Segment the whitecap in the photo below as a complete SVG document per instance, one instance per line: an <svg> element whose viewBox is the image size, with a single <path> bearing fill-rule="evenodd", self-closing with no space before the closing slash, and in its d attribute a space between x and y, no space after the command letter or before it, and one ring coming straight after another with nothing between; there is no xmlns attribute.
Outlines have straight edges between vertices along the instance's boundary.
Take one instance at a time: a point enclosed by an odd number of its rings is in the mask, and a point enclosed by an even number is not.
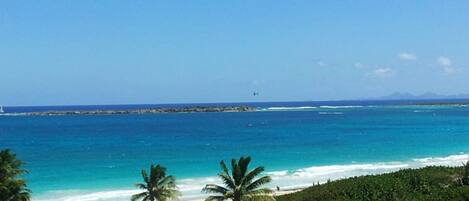
<svg viewBox="0 0 469 201"><path fill-rule="evenodd" d="M341 115L345 113L342 112L319 112L320 115Z"/></svg>
<svg viewBox="0 0 469 201"><path fill-rule="evenodd" d="M412 112L417 113L423 113L434 112L431 110L415 110Z"/></svg>
<svg viewBox="0 0 469 201"><path fill-rule="evenodd" d="M360 108L364 106L355 106L351 105L353 106L320 106L320 108L327 109L339 109L354 108Z"/></svg>
<svg viewBox="0 0 469 201"><path fill-rule="evenodd" d="M469 160L469 154L461 153L456 155L451 155L444 157L434 157L418 158L407 161L398 161L371 163L359 163L353 162L349 164L342 164L318 166L313 166L297 169L292 171L288 170L283 170L267 172L264 174L271 176L272 182L267 186L273 189L278 186L283 190L300 188L309 186L315 183L324 183L329 180L336 180L356 176L387 173L409 168L419 168L427 166L433 166L437 165L446 166L459 166ZM119 190L111 190L95 192L82 191L78 190L62 191L51 191L39 197L33 197L32 201L118 201L129 200L131 195L141 192L140 190L126 189ZM203 200L207 195L201 193L201 189L208 183L220 184L220 180L214 176L208 177L184 179L178 180L178 188L182 194L181 200L193 201L198 200Z"/></svg>
<svg viewBox="0 0 469 201"><path fill-rule="evenodd" d="M270 107L266 109L269 110L301 110L314 109L318 107L310 106L302 106L300 107Z"/></svg>

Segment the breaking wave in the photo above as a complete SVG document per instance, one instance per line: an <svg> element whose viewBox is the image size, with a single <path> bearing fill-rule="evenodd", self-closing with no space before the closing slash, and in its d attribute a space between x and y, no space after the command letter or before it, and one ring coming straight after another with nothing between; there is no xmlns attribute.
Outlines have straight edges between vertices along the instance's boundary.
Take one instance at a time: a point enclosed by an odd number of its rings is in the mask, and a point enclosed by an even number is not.
<svg viewBox="0 0 469 201"><path fill-rule="evenodd" d="M24 113L0 113L0 116L26 116L26 114Z"/></svg>
<svg viewBox="0 0 469 201"><path fill-rule="evenodd" d="M302 110L321 109L343 109L356 108L360 108L365 106L355 106L351 105L353 106L309 106L291 107L271 107L260 109L262 111L273 111L290 110Z"/></svg>
<svg viewBox="0 0 469 201"><path fill-rule="evenodd" d="M300 110L311 109L315 109L318 107L310 106L302 106L300 107L270 107L266 109L269 110Z"/></svg>
<svg viewBox="0 0 469 201"><path fill-rule="evenodd" d="M275 171L265 173L272 177L272 182L268 186L272 188L278 186L285 190L310 186L314 183L323 183L329 180L334 180L363 175L386 173L409 168L416 168L439 165L446 166L459 166L464 162L469 161L469 154L462 153L457 155L452 155L444 157L433 157L413 159L409 161L400 161L388 162L351 164L337 165L315 166L297 169L292 171L286 170ZM37 197L33 197L33 201L120 201L129 200L131 195L140 192L139 190L127 189L113 190L95 192L88 192L79 190L59 191L51 191ZM202 194L201 190L206 183L217 183L220 181L215 177L205 177L203 178L183 179L178 181L178 187L182 194L182 200L194 201L203 200L206 195Z"/></svg>
<svg viewBox="0 0 469 201"><path fill-rule="evenodd" d="M320 115L342 115L345 113L341 112L319 112Z"/></svg>
<svg viewBox="0 0 469 201"><path fill-rule="evenodd" d="M364 106L320 106L320 108L325 109L339 109L354 108L360 108Z"/></svg>

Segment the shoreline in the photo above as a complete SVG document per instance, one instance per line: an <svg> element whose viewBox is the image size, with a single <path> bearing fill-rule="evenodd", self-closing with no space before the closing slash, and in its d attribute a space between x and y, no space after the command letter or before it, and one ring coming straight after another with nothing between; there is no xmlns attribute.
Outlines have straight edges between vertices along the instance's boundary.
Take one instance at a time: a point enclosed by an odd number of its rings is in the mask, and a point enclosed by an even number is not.
<svg viewBox="0 0 469 201"><path fill-rule="evenodd" d="M274 197L279 196L290 194L298 192L307 188L308 187L304 187L302 188L296 188L292 189L278 190L280 191L275 190L272 194ZM205 200L204 198L195 198L197 199L192 199L186 200L184 201L206 201ZM183 201L184 200L180 200Z"/></svg>
<svg viewBox="0 0 469 201"><path fill-rule="evenodd" d="M274 195L278 196L297 192L309 187L318 182L322 184L326 183L328 180L332 181L349 178L354 176L373 175L395 172L404 169L416 169L429 166L443 166L456 167L469 160L469 154L465 153L460 153L455 155L438 156L434 157L417 158L406 161L396 161L372 163L365 163L341 165L336 165L314 166L302 168L292 171L281 171L267 172L266 175L272 176L272 183L268 187L274 190ZM32 201L99 201L114 201L127 200L133 194L138 193L138 189L132 189L129 184L129 188L121 189L109 189L101 191L77 190L58 190L41 193L39 197L33 197ZM201 201L208 195L201 193L202 187L207 183L217 181L217 177L206 177L202 178L194 178L180 179L178 186L183 195L180 200L185 201ZM280 192L275 189L276 185L280 187ZM64 193L62 195L56 194L58 192ZM67 195L67 191L72 193Z"/></svg>
<svg viewBox="0 0 469 201"><path fill-rule="evenodd" d="M78 116L101 115L115 115L144 114L154 114L177 113L208 113L231 112L243 112L256 111L256 107L244 106L196 106L192 107L172 108L159 108L137 109L133 109L111 110L77 110L53 111L31 112L21 113L27 116L66 116L64 115L73 116Z"/></svg>
<svg viewBox="0 0 469 201"><path fill-rule="evenodd" d="M306 104L301 106L268 106L264 107L244 105L211 106L199 106L169 107L155 107L132 109L77 109L55 110L54 109L42 111L20 112L8 112L0 113L0 115L7 116L19 116L17 115L26 116L80 116L103 115L133 115L156 114L185 113L212 113L235 112L245 112L288 111L303 111L319 109L349 109L367 107L384 107L395 106L399 107L412 106L418 107L422 106L461 107L469 107L469 101L450 102L414 102L377 105L370 105L366 104L362 105L358 104L340 105L310 105Z"/></svg>
<svg viewBox="0 0 469 201"><path fill-rule="evenodd" d="M422 107L426 106L443 107L469 107L469 103L437 103L431 104L423 103L421 104L388 105L368 105L364 106L360 105L342 106L312 106L290 107L278 107L260 108L248 106L235 106L213 107L195 107L173 108L162 108L140 109L109 110L75 110L57 111L59 110L52 111L26 112L0 113L0 116L88 116L111 115L135 115L158 114L187 113L226 113L235 112L233 113L242 112L271 112L294 111L328 110L339 109L348 109L368 107L404 107L409 106Z"/></svg>

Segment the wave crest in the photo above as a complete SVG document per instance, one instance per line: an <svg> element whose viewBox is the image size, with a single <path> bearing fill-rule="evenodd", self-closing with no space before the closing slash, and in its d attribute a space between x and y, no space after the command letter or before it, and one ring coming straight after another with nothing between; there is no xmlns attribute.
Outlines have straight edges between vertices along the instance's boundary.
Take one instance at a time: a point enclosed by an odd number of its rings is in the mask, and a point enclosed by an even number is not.
<svg viewBox="0 0 469 201"><path fill-rule="evenodd" d="M266 109L269 110L300 110L311 109L315 109L318 107L310 106L302 106L300 107L270 107Z"/></svg>
<svg viewBox="0 0 469 201"><path fill-rule="evenodd" d="M355 106L351 105L353 106L320 106L320 108L325 109L340 109L355 108L360 108L364 106Z"/></svg>
<svg viewBox="0 0 469 201"><path fill-rule="evenodd" d="M356 176L385 173L397 171L401 169L440 165L443 166L459 166L469 160L469 154L459 153L461 154L442 157L431 157L414 159L404 162L399 161L391 162L369 163L336 165L314 166L299 169L292 171L288 170L284 170L268 172L265 174L272 177L272 182L267 186L271 188L278 186L285 190L306 187L318 182L323 183L329 180L336 180ZM120 201L129 200L130 196L139 192L139 190L121 189L123 190L114 190L95 192L86 192L78 190L64 191L51 191L40 197L32 199L35 201ZM200 192L206 183L220 183L218 177L205 177L199 178L183 179L178 181L178 187L183 195L182 200L202 200L207 196Z"/></svg>

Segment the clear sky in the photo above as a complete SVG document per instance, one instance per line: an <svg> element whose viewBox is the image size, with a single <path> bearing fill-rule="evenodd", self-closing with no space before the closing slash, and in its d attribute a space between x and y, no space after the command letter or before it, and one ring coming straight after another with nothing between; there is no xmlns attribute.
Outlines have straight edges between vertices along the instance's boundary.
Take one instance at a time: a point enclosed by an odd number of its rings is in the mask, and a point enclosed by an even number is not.
<svg viewBox="0 0 469 201"><path fill-rule="evenodd" d="M264 101L291 101L349 99L383 96L395 92L423 93L429 91L441 94L469 93L469 2L463 0L403 1L275 1L269 0L201 1L120 1L90 0L68 1L44 0L32 1L13 0L0 2L0 105L112 104ZM259 91L259 96L252 96L253 91Z"/></svg>

